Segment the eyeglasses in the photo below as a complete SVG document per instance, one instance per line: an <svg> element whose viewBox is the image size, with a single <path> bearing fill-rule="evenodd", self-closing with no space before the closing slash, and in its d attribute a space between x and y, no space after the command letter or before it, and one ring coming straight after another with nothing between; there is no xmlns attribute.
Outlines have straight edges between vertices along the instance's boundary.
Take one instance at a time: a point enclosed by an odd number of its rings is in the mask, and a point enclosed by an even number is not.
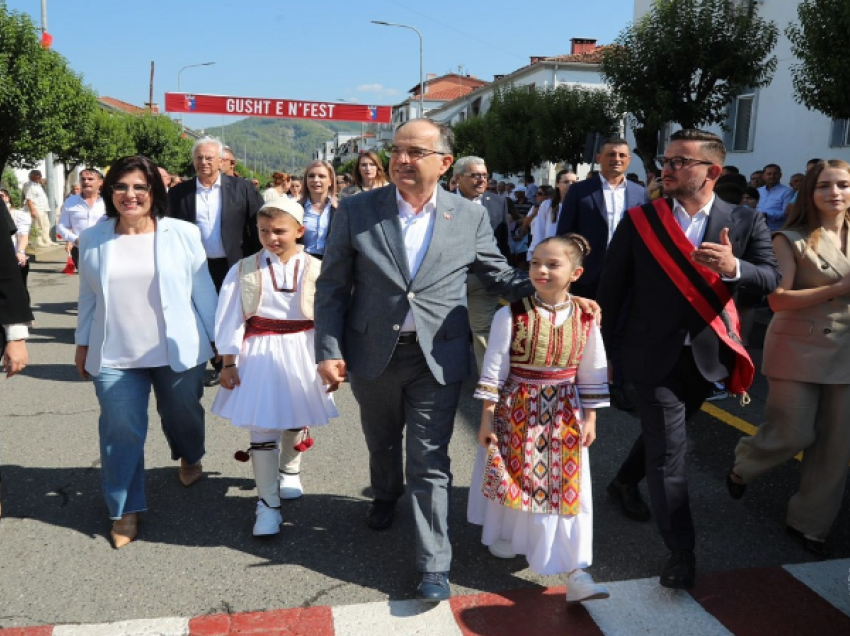
<svg viewBox="0 0 850 636"><path fill-rule="evenodd" d="M655 164L657 168L662 169L669 164L671 171L677 171L681 169L685 166L700 165L712 165L713 162L705 160L700 160L695 158L691 158L679 156L670 157L658 156L655 160Z"/></svg>
<svg viewBox="0 0 850 636"><path fill-rule="evenodd" d="M487 179L488 175L487 173L468 173L463 176L467 176L473 180L483 180Z"/></svg>
<svg viewBox="0 0 850 636"><path fill-rule="evenodd" d="M151 192L151 185L137 184L133 185L120 183L112 186L113 193L117 194L124 195L131 191L137 196L146 196Z"/></svg>
<svg viewBox="0 0 850 636"><path fill-rule="evenodd" d="M451 153L449 153L416 147L405 148L397 146L390 146L390 153L393 157L397 158L402 155L406 155L410 161L415 162L432 155L437 154L443 156Z"/></svg>

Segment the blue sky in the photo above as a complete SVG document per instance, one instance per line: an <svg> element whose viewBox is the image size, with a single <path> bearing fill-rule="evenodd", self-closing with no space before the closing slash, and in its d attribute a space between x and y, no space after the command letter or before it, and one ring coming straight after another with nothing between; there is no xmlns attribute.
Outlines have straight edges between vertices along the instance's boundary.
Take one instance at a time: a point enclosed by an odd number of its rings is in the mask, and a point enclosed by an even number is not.
<svg viewBox="0 0 850 636"><path fill-rule="evenodd" d="M386 106L403 100L419 78L419 41L414 31L370 24L371 19L416 26L424 38L424 73L462 72L490 81L494 74L506 74L529 63L529 57L568 54L571 37L596 38L600 44L610 43L632 19L635 0L606 0L596 3L585 0L537 0L533 2L420 0L292 2L285 0L247 0L237 1L147 0L141 3L124 0L48 0L48 28L54 39L53 48L67 58L71 66L97 93L140 105L148 100L150 63L155 61L154 100L163 107L165 91L176 91L178 71L185 65L213 61L216 65L184 70L181 87L187 92L318 101L346 100ZM7 0L8 9L29 14L38 26L41 18L41 0ZM186 125L198 128L222 125L221 116L186 116ZM237 118L224 118L225 125Z"/></svg>

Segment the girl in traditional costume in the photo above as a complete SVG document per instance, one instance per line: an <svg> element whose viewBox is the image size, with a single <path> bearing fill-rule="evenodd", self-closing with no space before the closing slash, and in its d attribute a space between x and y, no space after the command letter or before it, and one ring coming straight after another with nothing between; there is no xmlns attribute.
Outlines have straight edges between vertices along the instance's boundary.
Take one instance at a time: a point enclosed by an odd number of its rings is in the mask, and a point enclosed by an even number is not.
<svg viewBox="0 0 850 636"><path fill-rule="evenodd" d="M584 571L592 562L592 506L588 448L596 438L596 408L609 406L606 357L600 331L592 315L583 313L569 294L569 285L583 273L582 262L591 249L582 235L567 234L546 239L537 245L530 263L530 277L537 293L498 311L494 317L482 372L474 397L484 400L479 435L480 449L473 475L468 511L469 522L483 526L482 541L499 559L525 555L532 570L540 574L567 573L567 602L609 598L609 591Z"/></svg>
<svg viewBox="0 0 850 636"><path fill-rule="evenodd" d="M263 250L242 260L231 268L222 286L216 316L216 346L223 359L220 389L211 411L250 432L250 456L259 497L253 534L259 536L278 534L282 522L280 500L299 498L304 493L299 476L302 452L312 445L308 427L323 425L338 414L331 396L317 374L314 354L313 305L315 286L321 263L306 253L296 242L304 233L302 206L292 199L281 197L268 202L259 210L257 222Z"/></svg>

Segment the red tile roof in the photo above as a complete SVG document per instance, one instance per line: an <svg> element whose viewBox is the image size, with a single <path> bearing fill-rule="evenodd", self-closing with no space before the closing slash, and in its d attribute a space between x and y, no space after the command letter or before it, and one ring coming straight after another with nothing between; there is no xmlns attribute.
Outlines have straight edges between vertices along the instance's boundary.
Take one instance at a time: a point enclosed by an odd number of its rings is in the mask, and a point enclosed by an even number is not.
<svg viewBox="0 0 850 636"><path fill-rule="evenodd" d="M464 86L438 91L426 91L424 95L424 100L443 101L450 101L458 98L470 93L478 87L472 87ZM416 101L419 96L414 96L409 99Z"/></svg>
<svg viewBox="0 0 850 636"><path fill-rule="evenodd" d="M544 61L561 62L567 62L591 64L600 64L602 59L603 50L607 47L601 46L596 49L597 50L582 53L561 55L543 58Z"/></svg>
<svg viewBox="0 0 850 636"><path fill-rule="evenodd" d="M100 96L98 101L110 108L135 115L141 115L147 113L148 110L114 98L104 96Z"/></svg>

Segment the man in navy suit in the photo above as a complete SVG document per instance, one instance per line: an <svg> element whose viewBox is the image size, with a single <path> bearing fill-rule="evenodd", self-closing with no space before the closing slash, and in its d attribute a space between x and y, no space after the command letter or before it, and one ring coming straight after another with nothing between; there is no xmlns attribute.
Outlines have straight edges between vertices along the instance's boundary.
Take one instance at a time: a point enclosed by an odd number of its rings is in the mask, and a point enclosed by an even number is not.
<svg viewBox="0 0 850 636"><path fill-rule="evenodd" d="M484 159L474 156L467 156L455 161L453 172L458 184L458 194L473 202L482 206L487 212L499 250L506 259L510 258L509 237L509 225L510 221L507 199L497 194L487 191L487 169ZM488 292L476 275L468 275L467 280L467 302L470 325L473 335L473 347L479 372L481 371L491 324L496 310L499 305L499 294Z"/></svg>
<svg viewBox="0 0 850 636"><path fill-rule="evenodd" d="M260 246L256 224L256 214L264 202L261 196L249 181L225 174L222 170L222 161L225 156L225 148L220 141L211 137L204 137L196 142L193 149L193 162L197 176L175 186L168 191L169 205L168 215L198 225L207 257L207 264L215 287L218 292L229 269L242 258L257 252ZM213 363L214 371L205 381L206 386L218 385L220 363Z"/></svg>
<svg viewBox="0 0 850 636"><path fill-rule="evenodd" d="M642 431L612 485L622 493L637 492L637 484L645 477L649 487L653 512L663 539L671 554L660 578L661 585L673 588L691 588L695 579L695 531L690 509L685 465L687 447L686 420L701 407L714 382L734 378L741 365L735 351L742 351L736 323L728 313L729 297L742 287L758 294L770 294L778 285L779 275L764 215L748 207L728 205L713 193L727 153L721 139L714 134L697 130L681 130L673 135L663 157L658 158L666 199L655 204L666 209L652 217L668 228L667 235L657 230L649 238L643 210L632 210L619 224L606 258L598 298L603 311L602 334L607 346L617 327L604 316L620 316L628 302L622 349L624 365L637 392ZM722 283L719 294L714 279Z"/></svg>
<svg viewBox="0 0 850 636"><path fill-rule="evenodd" d="M584 262L584 273L570 288L574 295L595 299L608 246L617 226L629 208L647 203L648 198L644 187L625 178L631 157L628 142L621 138L611 138L604 142L596 158L600 166L599 174L571 186L563 203L557 230L558 235L573 232L581 234L590 242L591 250ZM613 371L610 391L612 404L622 410L631 411L635 408L624 389L625 382L620 355L620 340L616 337L609 345L608 355ZM648 510L642 503L643 509L638 511L638 517L648 517ZM622 324L617 332L622 333Z"/></svg>

